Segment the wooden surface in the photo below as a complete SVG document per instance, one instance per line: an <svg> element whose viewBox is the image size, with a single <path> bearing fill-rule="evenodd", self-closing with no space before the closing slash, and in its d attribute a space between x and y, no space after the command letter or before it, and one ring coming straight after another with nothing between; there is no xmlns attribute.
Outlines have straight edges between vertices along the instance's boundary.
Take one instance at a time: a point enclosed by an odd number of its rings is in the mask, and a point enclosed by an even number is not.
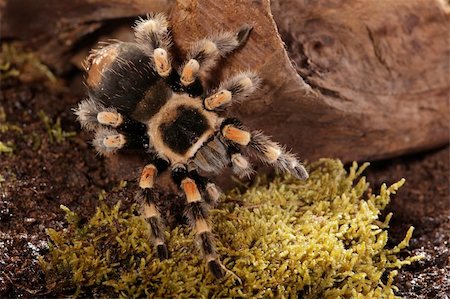
<svg viewBox="0 0 450 299"><path fill-rule="evenodd" d="M252 68L260 72L265 81L265 87L258 96L234 109L237 115L253 127L263 129L278 140L291 146L303 157L313 159L325 156L338 157L346 161L379 159L434 147L448 143L449 137L449 16L439 2L424 0L390 1L273 1L271 9L267 1L233 1L226 4L200 1L178 1L172 15L173 32L178 43L185 46L189 40L204 35L209 31L237 28L244 21L255 26L247 46L229 60L233 66L227 73L242 69ZM271 11L289 51L288 57L276 32ZM290 59L294 60L295 69L291 66Z"/></svg>
<svg viewBox="0 0 450 299"><path fill-rule="evenodd" d="M171 9L172 32L180 53L185 53L190 41L219 30L235 30L243 23L251 24L254 28L246 46L223 62L223 72L214 74L213 81L238 71L250 69L258 71L265 81L263 87L254 98L233 108L233 112L252 128L261 129L298 153L301 158L311 160L325 156L341 158L345 161L380 159L440 146L449 142L449 81L450 27L448 7L438 0L412 0L382 1L360 0L278 1L258 0L203 1L187 0L170 1L118 0L79 0L67 2L52 0L41 6L35 4L32 11L37 17L28 24L18 17L29 14L29 5L40 1L22 0L9 0L2 7L2 36L29 39L51 66L63 73L69 59L77 64L88 50L82 47L87 40L91 43L105 34L104 28L120 24L106 33L116 33L125 25L121 23L152 10L162 11Z"/></svg>
<svg viewBox="0 0 450 299"><path fill-rule="evenodd" d="M449 141L450 30L448 7L443 6L441 1L419 0L377 1L360 0L344 1L329 0L323 1L273 2L272 10L283 37L287 44L291 58L296 61L296 69L305 82L321 95L315 100L327 107L323 112L313 106L301 115L292 116L294 122L302 123L301 119L306 118L308 129L301 138L314 141L313 149L322 149L320 155L339 156L346 160L383 158L439 146ZM313 128L308 124L315 122Z"/></svg>

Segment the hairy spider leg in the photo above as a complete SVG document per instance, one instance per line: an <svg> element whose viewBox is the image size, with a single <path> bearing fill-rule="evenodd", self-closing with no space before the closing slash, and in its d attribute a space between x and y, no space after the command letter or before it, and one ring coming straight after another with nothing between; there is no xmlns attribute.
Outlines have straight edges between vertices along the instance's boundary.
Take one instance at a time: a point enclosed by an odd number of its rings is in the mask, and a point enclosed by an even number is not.
<svg viewBox="0 0 450 299"><path fill-rule="evenodd" d="M232 142L226 142L224 139L223 141L226 145L227 149L227 153L231 162L231 166L232 170L239 178L250 177L254 172L252 165L248 158L243 155L240 149L237 145Z"/></svg>
<svg viewBox="0 0 450 299"><path fill-rule="evenodd" d="M141 149L148 150L150 146L147 131L147 125L119 113L115 107L111 107L105 108L100 102L91 98L81 102L75 112L83 128L95 132L93 143L99 153L103 155L113 153L120 149L127 148Z"/></svg>
<svg viewBox="0 0 450 299"><path fill-rule="evenodd" d="M193 97L197 97L203 93L203 89L200 82L196 82L187 86L182 85L180 81L180 75L172 66L172 64L169 50L172 45L170 34L168 27L168 19L162 14L153 14L144 19L141 18L137 21L134 27L136 42L144 46L148 54L152 61L153 67L160 77L162 77L174 92L185 92Z"/></svg>
<svg viewBox="0 0 450 299"><path fill-rule="evenodd" d="M222 278L225 274L226 270L220 261L214 244L214 238L209 220L208 212L209 208L202 196L199 187L200 183L195 180L200 178L188 171L184 165L176 165L172 167L172 177L174 181L182 190L184 192L187 203L186 208L186 215L192 228L195 232L200 245L200 249L210 271L217 278Z"/></svg>
<svg viewBox="0 0 450 299"><path fill-rule="evenodd" d="M166 17L162 14L153 14L144 19L140 19L135 23L134 30L137 43L146 46L152 59L154 67L157 72L161 77L166 78L170 75L172 68L169 53L169 49L172 43L168 28L168 22Z"/></svg>
<svg viewBox="0 0 450 299"><path fill-rule="evenodd" d="M237 118L226 118L221 125L220 132L225 139L248 150L249 154L254 156L264 163L272 166L279 170L290 173L298 179L308 179L308 173L304 167L292 153L288 152L284 146L270 140L270 138L259 131L250 132Z"/></svg>
<svg viewBox="0 0 450 299"><path fill-rule="evenodd" d="M196 165L190 170L188 166L188 174L196 183L206 203L211 206L216 206L218 203L222 193L221 189L217 185L207 178L200 175L197 170Z"/></svg>
<svg viewBox="0 0 450 299"><path fill-rule="evenodd" d="M185 61L180 68L181 77L180 78L181 85L188 89L196 90L197 86L201 86L201 81L199 77L211 71L217 64L219 60L244 44L247 40L252 27L248 25L243 25L238 31L237 33L229 32L225 32L199 40L193 43L189 50ZM199 97L202 93L198 93L194 95Z"/></svg>
<svg viewBox="0 0 450 299"><path fill-rule="evenodd" d="M256 91L260 83L259 77L253 72L243 72L229 78L222 83L220 85L215 91L209 93L203 100L203 105L206 110L218 112L222 112L233 103L240 102L242 101Z"/></svg>
<svg viewBox="0 0 450 299"><path fill-rule="evenodd" d="M168 250L166 244L165 245L164 231L160 213L157 205L159 193L155 190L154 185L156 177L167 169L169 164L165 159L155 158L152 162L146 165L142 170L139 181L139 186L140 190L137 191L136 196L137 200L141 205L141 215L146 221L149 224L151 232L151 239L160 260L168 259Z"/></svg>
<svg viewBox="0 0 450 299"><path fill-rule="evenodd" d="M90 98L81 102L75 112L82 127L87 130L92 131L96 131L102 128L113 128L130 133L141 134L145 134L147 130L146 125L127 116L117 111L116 107L105 107L97 100Z"/></svg>
<svg viewBox="0 0 450 299"><path fill-rule="evenodd" d="M129 133L125 132L119 132L117 129L101 128L95 132L95 136L93 140L93 144L100 155L106 155L115 153L120 150L124 150L135 149L147 151L151 149L148 137L142 134Z"/></svg>

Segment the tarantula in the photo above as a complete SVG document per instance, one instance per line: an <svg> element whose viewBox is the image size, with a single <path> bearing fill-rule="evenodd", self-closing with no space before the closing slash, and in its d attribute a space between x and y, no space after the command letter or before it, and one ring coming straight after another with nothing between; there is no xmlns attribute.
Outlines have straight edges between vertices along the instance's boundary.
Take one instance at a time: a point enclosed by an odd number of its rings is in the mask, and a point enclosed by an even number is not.
<svg viewBox="0 0 450 299"><path fill-rule="evenodd" d="M217 64L220 59L245 44L252 29L249 25L243 25L236 33L223 32L195 42L188 52L186 62L177 70L172 66L169 51L172 44L166 17L160 14L156 14L139 20L134 25L135 42L114 42L92 51L87 59L85 67L88 73L86 82L89 98L81 102L75 112L83 128L95 132L93 144L99 153L105 155L128 149L141 149L149 159L140 176L137 198L142 205L142 214L151 228L152 242L160 259L168 259L168 251L165 243L161 215L157 205L157 193L154 187L155 177L169 168L174 181L184 193L186 201L186 215L198 239L201 251L209 269L216 278L224 277L226 269L220 262L213 240L213 235L208 218L208 210L220 197L219 188L201 173L218 173L224 168L230 166L235 174L245 177L253 172L248 156L256 157L261 161L285 172L289 172L299 179L306 179L309 174L293 154L287 152L284 146L272 141L260 131L251 131L237 119L223 116L229 106L233 103L242 101L256 90L261 81L254 72L243 72L229 78L214 89L208 91L202 83L205 77Z"/></svg>

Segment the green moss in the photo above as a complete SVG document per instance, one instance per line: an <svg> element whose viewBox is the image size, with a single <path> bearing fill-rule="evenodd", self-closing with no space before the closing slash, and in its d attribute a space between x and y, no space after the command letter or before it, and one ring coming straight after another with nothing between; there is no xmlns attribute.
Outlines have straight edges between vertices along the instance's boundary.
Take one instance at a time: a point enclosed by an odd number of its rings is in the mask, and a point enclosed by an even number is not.
<svg viewBox="0 0 450 299"><path fill-rule="evenodd" d="M289 177L277 179L269 184L254 186L242 193L236 189L230 193L218 209L211 212L217 239L218 250L225 266L236 275L229 273L223 281L215 281L205 267L194 242L194 236L187 227L182 226L165 233L172 258L162 262L155 258L153 250L148 241L149 228L141 218L135 215L136 206L127 211L119 211L120 203L110 208L101 202L95 215L84 225L79 225L77 215L65 208L69 225L68 229L60 231L48 230L51 241L50 251L45 261L40 259L49 280L62 281L77 288L76 294L94 288L96 293L104 296L133 297L145 296L171 298L218 297L266 298L275 296L279 297L330 298L346 297L359 298L382 298L394 297L395 288L392 284L397 269L420 258L412 256L402 260L396 254L408 245L413 229L408 231L404 241L392 249L385 249L389 234L386 230L391 214L385 220L379 219L380 211L389 203L390 197L403 184L404 179L389 187L383 186L379 195L371 194L364 177L358 178L368 164L358 167L355 163L347 173L340 161L324 159L310 165L311 173L309 181L302 182Z"/></svg>
<svg viewBox="0 0 450 299"><path fill-rule="evenodd" d="M56 120L56 122L53 122L51 118L42 111L38 111L38 115L46 127L49 138L50 144L56 143L59 144L63 143L66 139L72 137L76 135L76 132L71 132L73 131L67 132L62 130L61 125L61 121L59 117Z"/></svg>
<svg viewBox="0 0 450 299"><path fill-rule="evenodd" d="M8 123L6 117L6 113L3 107L4 106L0 106L0 133L4 133L8 131L13 131L17 132L22 133L22 129L20 127ZM14 145L12 141L7 141L0 139L0 154L4 153L11 154L13 153L14 149Z"/></svg>
<svg viewBox="0 0 450 299"><path fill-rule="evenodd" d="M0 154L5 153L12 153L13 151L12 143L11 142L7 142L6 144L0 141Z"/></svg>
<svg viewBox="0 0 450 299"><path fill-rule="evenodd" d="M36 55L31 52L27 51L18 43L3 43L0 55L0 79L4 80L11 77L27 82L39 80L48 80L54 84L57 80L48 67L43 64Z"/></svg>

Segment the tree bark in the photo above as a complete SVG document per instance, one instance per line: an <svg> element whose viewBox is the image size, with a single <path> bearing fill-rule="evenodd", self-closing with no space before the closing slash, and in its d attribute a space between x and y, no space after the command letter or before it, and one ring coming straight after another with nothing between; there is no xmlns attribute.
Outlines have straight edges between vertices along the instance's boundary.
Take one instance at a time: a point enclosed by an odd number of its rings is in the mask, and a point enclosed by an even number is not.
<svg viewBox="0 0 450 299"><path fill-rule="evenodd" d="M184 55L190 42L220 30L235 30L245 23L252 25L254 29L246 46L224 61L220 74L212 82L241 70L251 69L257 71L265 82L257 95L249 100L233 107L232 112L252 128L261 129L278 141L287 145L303 159L311 160L325 156L341 158L345 161L381 159L440 146L449 143L449 52L449 8L440 0L420 0L374 1L368 0L270 1L266 0L245 1L241 0L217 1L179 0L175 3L169 1L119 0L78 0L69 2L47 1L45 7L34 7L41 19L33 21L31 30L25 23L18 27L18 18L28 9L25 4L36 3L30 0L9 0L3 8L4 21L2 35L28 38L38 32L47 43L37 43L39 51L50 65L59 70L81 47L87 36L92 40L104 25L131 18L155 10L161 11L171 8L170 16L174 41Z"/></svg>

